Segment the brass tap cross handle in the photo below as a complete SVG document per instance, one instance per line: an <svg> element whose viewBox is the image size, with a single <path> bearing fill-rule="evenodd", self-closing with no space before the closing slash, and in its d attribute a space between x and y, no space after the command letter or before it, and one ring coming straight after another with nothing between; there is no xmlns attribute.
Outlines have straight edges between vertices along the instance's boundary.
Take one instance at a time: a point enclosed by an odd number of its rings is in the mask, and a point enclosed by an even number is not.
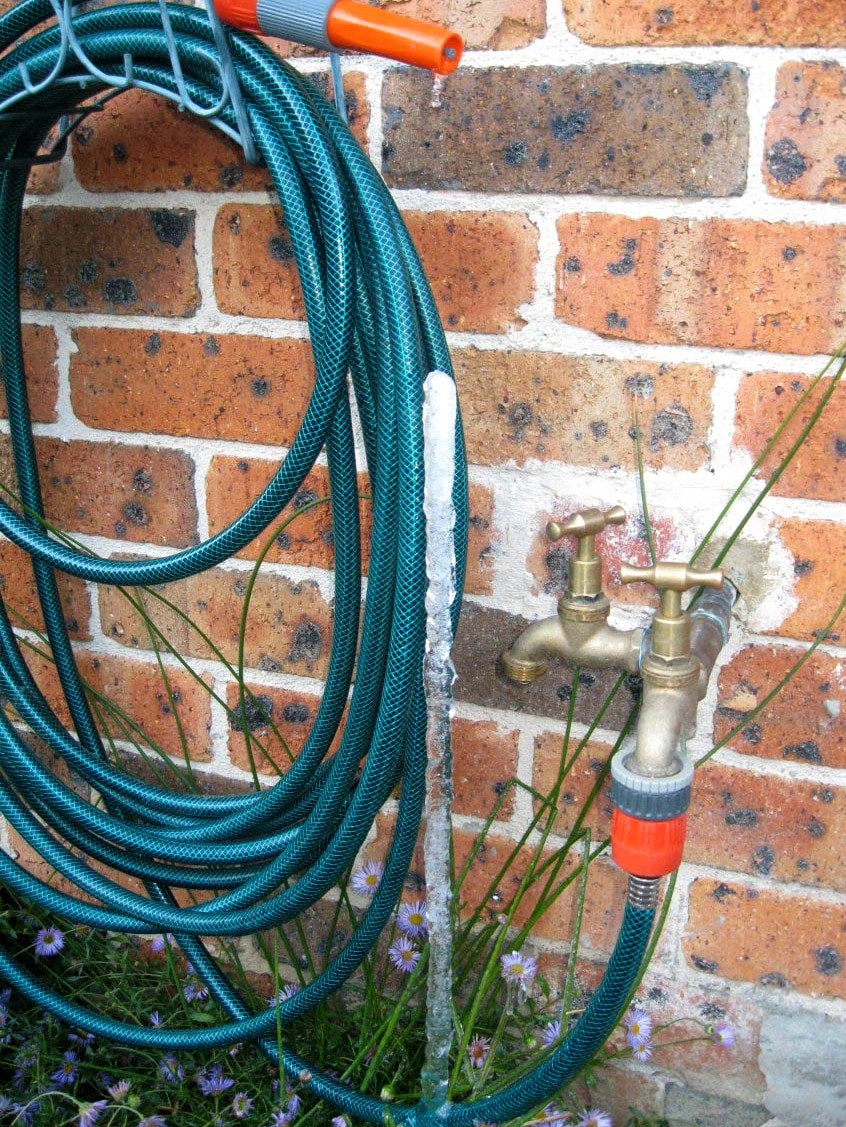
<svg viewBox="0 0 846 1127"><path fill-rule="evenodd" d="M670 661L690 658L690 616L681 609L682 592L701 586L721 588L725 579L722 569L708 570L692 568L685 563L660 561L650 567L639 567L627 564L621 565L620 578L623 583L645 582L651 584L661 595L661 608L653 621L651 653L657 657Z"/></svg>
<svg viewBox="0 0 846 1127"><path fill-rule="evenodd" d="M546 531L550 540L555 541L569 535L577 537L579 544L577 557L571 565L568 589L569 596L593 598L601 594L601 562L595 550L595 537L609 525L620 525L626 520L626 514L622 507L614 505L611 509L604 511L594 508L583 510L571 515L562 522L549 522Z"/></svg>

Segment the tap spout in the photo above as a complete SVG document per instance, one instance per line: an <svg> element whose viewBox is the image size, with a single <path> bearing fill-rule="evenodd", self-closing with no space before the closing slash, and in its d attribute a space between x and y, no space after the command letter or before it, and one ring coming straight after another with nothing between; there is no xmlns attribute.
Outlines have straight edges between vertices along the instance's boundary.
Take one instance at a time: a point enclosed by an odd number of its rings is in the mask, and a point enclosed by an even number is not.
<svg viewBox="0 0 846 1127"><path fill-rule="evenodd" d="M610 626L607 621L609 609L607 601L603 598L589 601L561 599L558 614L529 625L502 655L501 661L504 673L512 680L523 683L535 680L544 673L552 659L574 666L593 668L618 668L634 674L638 669L644 632L641 628L625 631Z"/></svg>

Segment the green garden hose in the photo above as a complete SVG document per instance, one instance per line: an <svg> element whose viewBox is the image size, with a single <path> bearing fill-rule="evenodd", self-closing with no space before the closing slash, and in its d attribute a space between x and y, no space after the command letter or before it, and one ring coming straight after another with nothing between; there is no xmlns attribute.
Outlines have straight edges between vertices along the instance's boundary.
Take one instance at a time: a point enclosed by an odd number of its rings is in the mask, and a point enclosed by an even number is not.
<svg viewBox="0 0 846 1127"><path fill-rule="evenodd" d="M272 176L292 240L305 302L316 373L314 389L298 433L267 489L231 526L195 547L160 558L128 561L95 558L45 531L21 344L18 259L21 215L29 161L57 119L106 89L68 59L60 81L26 94L55 71L62 45L49 0L27 0L0 19L0 103L22 92L15 114L0 115L0 161L7 162L0 186L0 348L20 509L0 501L0 531L31 555L47 636L74 727L71 734L51 711L28 668L4 608L0 602L0 691L30 728L103 798L103 808L93 806L48 770L0 710L0 813L86 900L52 888L0 852L0 880L47 911L75 923L133 933L172 931L231 1019L216 1027L159 1030L108 1019L52 992L0 949L0 977L62 1019L120 1043L163 1049L213 1047L256 1038L274 1058L277 1011L252 1015L198 936L242 936L291 921L338 883L353 862L381 806L401 782L398 817L380 885L351 938L320 974L278 1008L284 1025L310 1011L349 978L378 939L402 890L418 834L425 784L425 712L421 676L425 631L425 576L421 411L423 378L432 370L451 371L444 335L420 264L393 200L344 124L305 80L253 37L234 32L230 45L254 140ZM174 794L118 770L107 759L72 651L56 586L56 571L104 584L152 585L196 575L237 553L280 516L324 448L329 469L335 561L334 631L327 682L314 725L302 752L274 787L238 797ZM414 1126L507 1120L550 1098L603 1045L641 965L653 912L628 905L620 936L601 987L563 1044L518 1083L490 1097L432 1111L390 1104L395 1122ZM106 72L121 71L126 54L134 59L133 82L178 94L157 5L133 4L93 11L74 18L74 29L88 57ZM194 103L213 108L220 100L213 35L202 11L172 5L169 9L187 85ZM363 1122L382 1123L387 1104L351 1090L285 1050L282 1063L293 1078L308 1070L312 1091ZM361 610L360 527L348 373L364 440L374 508L366 599ZM455 495L457 572L463 576L467 514L466 467L459 433ZM214 898L187 908L178 907L171 889L212 889ZM147 897L123 888L119 873L143 879ZM231 130L238 127L230 106L219 113ZM327 754L349 706L337 751Z"/></svg>

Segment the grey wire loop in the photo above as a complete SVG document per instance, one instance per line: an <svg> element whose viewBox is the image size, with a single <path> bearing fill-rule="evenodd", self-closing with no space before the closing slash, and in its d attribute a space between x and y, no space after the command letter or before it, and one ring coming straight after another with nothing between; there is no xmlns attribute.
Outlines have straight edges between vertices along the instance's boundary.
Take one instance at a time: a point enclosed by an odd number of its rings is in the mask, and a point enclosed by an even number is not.
<svg viewBox="0 0 846 1127"><path fill-rule="evenodd" d="M166 97L195 116L209 119L240 146L248 163L258 165L261 159L250 129L246 106L230 51L226 32L210 0L206 5L206 15L212 30L217 56L209 52L208 61L220 78L221 94L217 103L210 107L199 104L191 97L185 80L166 0L157 0L178 97L174 98L173 91L155 84L136 79L134 59L130 53L123 54L124 70L122 74L110 74L102 70L87 54L74 29L71 0L50 0L60 33L60 45L56 63L44 79L34 82L25 62L18 63L22 89L0 103L0 117L19 101L39 94L54 85L74 84L84 88L92 79L118 91L134 87ZM86 75L63 75L71 55L84 67ZM231 102L237 126L233 129L220 119L221 111Z"/></svg>

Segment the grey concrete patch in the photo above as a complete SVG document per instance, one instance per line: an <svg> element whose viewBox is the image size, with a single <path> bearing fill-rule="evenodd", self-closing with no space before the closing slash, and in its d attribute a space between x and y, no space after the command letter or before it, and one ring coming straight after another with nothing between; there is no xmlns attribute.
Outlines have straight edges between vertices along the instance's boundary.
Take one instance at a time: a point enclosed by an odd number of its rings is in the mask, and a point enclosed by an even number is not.
<svg viewBox="0 0 846 1127"><path fill-rule="evenodd" d="M772 1113L765 1107L702 1092L671 1081L666 1090L665 1115L674 1127L762 1127L770 1121Z"/></svg>
<svg viewBox="0 0 846 1127"><path fill-rule="evenodd" d="M760 1039L760 1065L767 1082L766 1102L771 1114L783 1119L793 1127L841 1127L846 1121L846 1077L842 1065L846 1057L846 1028L821 1013L780 1010L776 1012L771 1010L764 1019Z"/></svg>

